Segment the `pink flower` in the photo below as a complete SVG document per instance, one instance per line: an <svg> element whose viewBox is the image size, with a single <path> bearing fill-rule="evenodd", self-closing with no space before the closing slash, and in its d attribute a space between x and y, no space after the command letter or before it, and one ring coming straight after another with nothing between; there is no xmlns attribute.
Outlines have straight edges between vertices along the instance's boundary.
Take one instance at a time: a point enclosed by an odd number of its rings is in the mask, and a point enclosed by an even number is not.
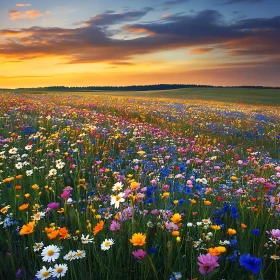
<svg viewBox="0 0 280 280"><path fill-rule="evenodd" d="M57 202L53 202L47 205L49 209L55 209L59 208L60 203Z"/></svg>
<svg viewBox="0 0 280 280"><path fill-rule="evenodd" d="M61 193L61 198L66 199L68 199L70 196L70 192L65 190L64 190L62 194Z"/></svg>
<svg viewBox="0 0 280 280"><path fill-rule="evenodd" d="M120 223L114 220L113 220L110 225L110 229L111 231L115 231L120 230Z"/></svg>
<svg viewBox="0 0 280 280"><path fill-rule="evenodd" d="M219 257L217 256L213 256L209 253L205 254L207 255L201 254L198 258L199 272L204 275L204 274L208 274L212 272L215 268L219 266L218 262L217 261Z"/></svg>
<svg viewBox="0 0 280 280"><path fill-rule="evenodd" d="M144 258L146 254L146 251L142 249L139 249L134 251L133 250L132 254L134 257L135 258L138 260L140 260Z"/></svg>
<svg viewBox="0 0 280 280"><path fill-rule="evenodd" d="M279 241L280 239L280 230L278 229L273 229L269 232L270 231L265 231L273 237L278 239Z"/></svg>

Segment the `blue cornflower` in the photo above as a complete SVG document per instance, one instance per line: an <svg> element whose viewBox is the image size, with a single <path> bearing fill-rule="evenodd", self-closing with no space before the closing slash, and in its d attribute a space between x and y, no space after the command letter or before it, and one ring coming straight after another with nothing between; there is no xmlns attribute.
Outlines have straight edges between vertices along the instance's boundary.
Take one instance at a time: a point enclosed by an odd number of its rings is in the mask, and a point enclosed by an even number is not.
<svg viewBox="0 0 280 280"><path fill-rule="evenodd" d="M255 274L259 274L262 267L262 260L261 258L253 257L252 258L250 254L244 255L246 254L244 254L240 256L240 260L239 261L241 266L245 267L248 270L254 273Z"/></svg>
<svg viewBox="0 0 280 280"><path fill-rule="evenodd" d="M257 235L256 236L260 234L260 230L258 229L253 229L252 232L253 235Z"/></svg>

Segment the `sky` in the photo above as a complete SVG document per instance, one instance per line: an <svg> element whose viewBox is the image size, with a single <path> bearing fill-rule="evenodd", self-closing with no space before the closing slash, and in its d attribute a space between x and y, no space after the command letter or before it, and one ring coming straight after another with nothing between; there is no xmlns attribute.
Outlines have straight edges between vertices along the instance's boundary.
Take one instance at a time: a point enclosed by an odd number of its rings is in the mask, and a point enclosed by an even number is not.
<svg viewBox="0 0 280 280"><path fill-rule="evenodd" d="M0 0L0 88L36 87L60 85L68 86L121 85L141 85L169 83L233 86L244 85L280 86L280 0L111 0Z"/></svg>

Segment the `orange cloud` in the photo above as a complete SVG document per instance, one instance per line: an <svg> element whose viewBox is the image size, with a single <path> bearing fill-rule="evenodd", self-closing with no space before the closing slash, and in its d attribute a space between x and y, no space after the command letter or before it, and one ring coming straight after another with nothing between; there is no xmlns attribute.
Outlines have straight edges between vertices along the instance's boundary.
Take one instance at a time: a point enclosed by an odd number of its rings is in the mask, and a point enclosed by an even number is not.
<svg viewBox="0 0 280 280"><path fill-rule="evenodd" d="M43 16L43 14L36 10L30 10L23 12L22 12L15 10L9 10L8 13L10 16L10 20L14 21L16 20L25 19L29 19L29 20L37 18Z"/></svg>
<svg viewBox="0 0 280 280"><path fill-rule="evenodd" d="M214 48L210 47L207 47L203 48L197 48L192 50L191 53L194 54L203 54L208 53L214 50Z"/></svg>
<svg viewBox="0 0 280 280"><path fill-rule="evenodd" d="M31 6L31 4L16 4L17 7L27 7Z"/></svg>

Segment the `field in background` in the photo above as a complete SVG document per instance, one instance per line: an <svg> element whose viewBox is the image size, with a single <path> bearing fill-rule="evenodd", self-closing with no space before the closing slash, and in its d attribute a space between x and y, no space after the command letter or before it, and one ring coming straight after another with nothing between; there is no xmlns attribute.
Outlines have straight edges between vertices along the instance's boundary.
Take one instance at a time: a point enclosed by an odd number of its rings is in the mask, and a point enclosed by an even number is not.
<svg viewBox="0 0 280 280"><path fill-rule="evenodd" d="M167 90L149 91L86 91L83 93L94 93L100 95L127 96L139 97L166 98L172 98L189 100L204 100L209 101L230 102L237 103L254 104L274 106L280 106L280 89L265 89L243 88L186 88L184 89ZM46 90L41 90L36 89L27 91L21 90L11 90L11 92L26 93L46 93ZM62 91L58 93L68 94L73 93L78 91L72 91L68 92Z"/></svg>

